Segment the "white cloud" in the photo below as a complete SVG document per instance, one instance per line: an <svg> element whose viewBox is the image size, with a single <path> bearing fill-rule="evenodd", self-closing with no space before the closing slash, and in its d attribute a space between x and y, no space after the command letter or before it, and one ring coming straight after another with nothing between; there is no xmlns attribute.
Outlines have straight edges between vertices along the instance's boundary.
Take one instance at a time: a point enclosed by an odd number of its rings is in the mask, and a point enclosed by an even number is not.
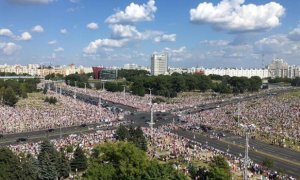
<svg viewBox="0 0 300 180"><path fill-rule="evenodd" d="M48 4L55 1L56 0L6 0L9 2L17 4Z"/></svg>
<svg viewBox="0 0 300 180"><path fill-rule="evenodd" d="M19 40L28 41L32 39L32 37L30 33L28 32L23 32L20 37L16 38Z"/></svg>
<svg viewBox="0 0 300 180"><path fill-rule="evenodd" d="M44 28L40 25L38 25L34 26L31 30L32 32L36 32L39 33L44 32Z"/></svg>
<svg viewBox="0 0 300 180"><path fill-rule="evenodd" d="M97 50L102 47L113 47L111 48L123 47L128 40L126 39L117 40L115 39L97 39L97 40L90 42L88 46L83 49L84 53L89 54L93 54L97 53Z"/></svg>
<svg viewBox="0 0 300 180"><path fill-rule="evenodd" d="M288 38L291 40L296 41L300 41L300 28L297 28L293 29L290 33L289 31Z"/></svg>
<svg viewBox="0 0 300 180"><path fill-rule="evenodd" d="M126 38L137 39L141 38L141 33L137 30L135 26L128 25L114 24L115 25L111 25L110 27L112 30L112 37L115 38Z"/></svg>
<svg viewBox="0 0 300 180"><path fill-rule="evenodd" d="M57 48L53 50L56 52L63 52L64 50L64 48L60 47Z"/></svg>
<svg viewBox="0 0 300 180"><path fill-rule="evenodd" d="M223 0L215 6L211 3L204 2L199 4L195 9L190 9L190 18L191 22L198 23L204 23L211 24L215 28L220 30L224 30L230 32L236 32L259 31L273 28L280 25L280 19L284 14L285 10L283 6L275 2L271 2L263 5L248 4L244 4L245 0Z"/></svg>
<svg viewBox="0 0 300 180"><path fill-rule="evenodd" d="M51 40L53 41L49 41L48 44L53 45L53 44L57 44L57 40Z"/></svg>
<svg viewBox="0 0 300 180"><path fill-rule="evenodd" d="M67 29L63 28L65 29L61 29L60 32L61 33L63 34L67 34L68 33Z"/></svg>
<svg viewBox="0 0 300 180"><path fill-rule="evenodd" d="M176 41L176 34L163 34L154 38L154 42L165 42L169 41L172 42Z"/></svg>
<svg viewBox="0 0 300 180"><path fill-rule="evenodd" d="M86 26L88 29L95 30L99 28L97 23L93 22L90 23L86 25L88 26Z"/></svg>
<svg viewBox="0 0 300 180"><path fill-rule="evenodd" d="M14 35L10 29L0 29L0 36L2 36L13 37Z"/></svg>
<svg viewBox="0 0 300 180"><path fill-rule="evenodd" d="M5 55L11 55L13 54L21 48L21 47L12 42L4 43L6 42L0 42L0 52L4 54Z"/></svg>
<svg viewBox="0 0 300 180"><path fill-rule="evenodd" d="M119 11L114 14L110 16L106 19L106 22L112 24L119 24L136 22L147 21L152 21L154 18L154 13L156 12L157 8L155 5L155 1L153 0L149 0L147 4L137 5L139 4L131 3L126 7L124 11Z"/></svg>
<svg viewBox="0 0 300 180"><path fill-rule="evenodd" d="M200 44L203 44L213 46L225 46L229 44L231 42L224 40L203 40L205 41L201 41Z"/></svg>
<svg viewBox="0 0 300 180"><path fill-rule="evenodd" d="M172 49L167 47L161 52L168 53L170 60L172 61L179 62L177 61L187 60L191 58L192 56L193 55L189 52L188 51L186 47L184 46L181 47L177 49Z"/></svg>

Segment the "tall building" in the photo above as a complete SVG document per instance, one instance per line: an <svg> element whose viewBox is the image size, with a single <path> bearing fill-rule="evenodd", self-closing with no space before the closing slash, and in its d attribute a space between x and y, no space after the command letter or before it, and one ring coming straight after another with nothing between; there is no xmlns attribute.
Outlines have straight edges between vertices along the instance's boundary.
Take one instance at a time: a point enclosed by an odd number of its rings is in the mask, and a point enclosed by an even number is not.
<svg viewBox="0 0 300 180"><path fill-rule="evenodd" d="M151 74L156 76L159 75L163 75L167 74L168 70L168 55L166 54L153 54L151 57Z"/></svg>
<svg viewBox="0 0 300 180"><path fill-rule="evenodd" d="M300 67L295 65L290 65L282 59L274 59L271 64L268 65L268 69L270 77L273 78L279 77L282 78L291 78L300 77Z"/></svg>

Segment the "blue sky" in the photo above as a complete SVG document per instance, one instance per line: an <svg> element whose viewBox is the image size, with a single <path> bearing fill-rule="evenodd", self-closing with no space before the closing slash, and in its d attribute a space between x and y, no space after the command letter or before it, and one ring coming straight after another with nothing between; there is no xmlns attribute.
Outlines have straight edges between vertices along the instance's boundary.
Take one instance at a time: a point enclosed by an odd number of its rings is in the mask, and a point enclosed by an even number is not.
<svg viewBox="0 0 300 180"><path fill-rule="evenodd" d="M176 67L180 66L185 67L199 66L210 67L262 67L262 55L266 65L274 58L282 58L291 64L300 65L300 15L299 11L300 1L290 0L215 0L211 1L189 0L174 0L170 1L160 0L121 0L98 1L86 0L0 0L0 64L25 64L32 63L60 65L74 63L78 65L88 65L121 66L126 63L133 63L149 66L151 54L155 52L167 52L170 57L170 65Z"/></svg>

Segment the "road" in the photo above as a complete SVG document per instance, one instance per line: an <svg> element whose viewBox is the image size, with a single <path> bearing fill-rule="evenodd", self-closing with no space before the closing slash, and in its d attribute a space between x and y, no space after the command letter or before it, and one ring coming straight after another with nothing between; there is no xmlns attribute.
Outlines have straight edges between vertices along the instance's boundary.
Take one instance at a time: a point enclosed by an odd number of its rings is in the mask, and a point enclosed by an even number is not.
<svg viewBox="0 0 300 180"><path fill-rule="evenodd" d="M249 151L249 158L255 162L260 163L267 157L274 161L274 169L279 170L284 169L286 173L299 178L300 162L300 153L276 146L270 145L256 140L250 139L250 146L255 148L256 151ZM229 134L220 140L210 138L204 135L188 131L179 130L174 132L174 133L192 140L195 135L197 142L206 143L210 146L226 152L229 146L229 153L237 156L240 154L244 154L244 139L241 137ZM294 90L294 89L279 89L273 91L230 100L206 104L191 108L179 109L176 111L183 111L186 113L194 113L215 108L242 101L246 101L267 96L277 95L278 93L282 93ZM35 141L48 136L50 138L56 138L60 137L59 129L55 129L54 133L46 133L46 131L39 131L24 133L9 135L5 135L3 139L0 139L0 146L11 144L15 144L17 138L24 137L28 138L29 141ZM146 122L150 120L150 112L136 112L135 108L130 107L118 104L108 101L101 101L110 106L115 106L123 109L132 112L130 115L124 116L126 120L135 126L148 126L150 125ZM155 124L154 127L158 127L174 121L177 123L177 117L168 112L163 113L157 112L154 115ZM82 133L95 131L95 124L84 127L74 127L62 128L63 135L67 135L75 133ZM77 99L97 106L100 98L78 93L77 93ZM62 89L62 94L73 97L74 93L71 89ZM89 130L89 127L94 127L94 130ZM51 90L55 90L53 86Z"/></svg>

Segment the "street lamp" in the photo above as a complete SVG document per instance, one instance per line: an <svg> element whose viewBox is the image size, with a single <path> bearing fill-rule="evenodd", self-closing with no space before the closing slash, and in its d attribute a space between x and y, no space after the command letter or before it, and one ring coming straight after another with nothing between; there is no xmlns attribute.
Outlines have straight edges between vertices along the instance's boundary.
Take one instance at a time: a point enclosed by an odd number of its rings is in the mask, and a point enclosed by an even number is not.
<svg viewBox="0 0 300 180"><path fill-rule="evenodd" d="M153 118L153 110L152 95L152 90L153 89L149 88L150 94L150 108L151 112L150 117L150 121L149 126L150 124L151 131L152 133L153 125L154 125Z"/></svg>
<svg viewBox="0 0 300 180"><path fill-rule="evenodd" d="M246 140L245 149L244 166L244 170L243 174L244 178L242 179L247 180L248 180L248 169L247 171L248 165L250 160L248 155L249 143L249 136L250 132L256 128L257 127L253 124L247 125L243 124L239 124L239 125L245 132L245 136Z"/></svg>
<svg viewBox="0 0 300 180"><path fill-rule="evenodd" d="M124 89L123 90L124 99L125 99L126 93L126 85L122 85Z"/></svg>

